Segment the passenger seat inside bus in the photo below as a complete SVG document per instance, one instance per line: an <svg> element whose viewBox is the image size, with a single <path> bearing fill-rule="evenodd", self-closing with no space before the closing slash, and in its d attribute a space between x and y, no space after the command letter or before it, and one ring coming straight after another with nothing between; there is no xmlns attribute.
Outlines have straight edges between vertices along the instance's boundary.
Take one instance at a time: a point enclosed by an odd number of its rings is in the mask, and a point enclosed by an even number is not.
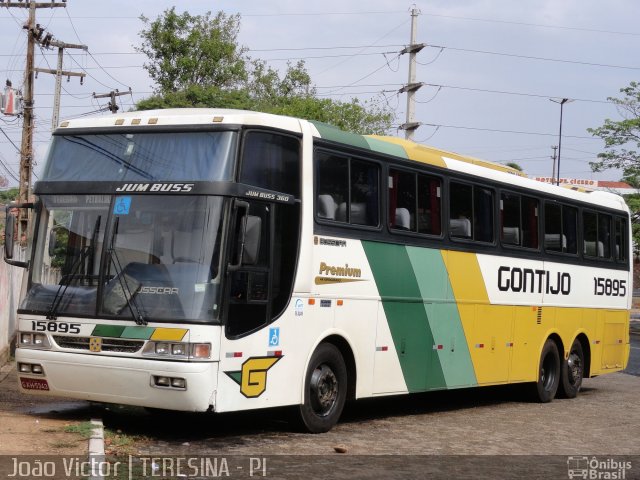
<svg viewBox="0 0 640 480"><path fill-rule="evenodd" d="M318 203L317 207L318 217L333 220L335 220L336 215L336 211L338 206L334 199L332 195L326 194L322 194L318 196Z"/></svg>
<svg viewBox="0 0 640 480"><path fill-rule="evenodd" d="M459 218L457 219L450 219L450 232L451 236L458 237L467 238L471 238L471 221L467 218Z"/></svg>
<svg viewBox="0 0 640 480"><path fill-rule="evenodd" d="M407 208L396 208L395 215L395 228L409 230L411 229L411 214Z"/></svg>

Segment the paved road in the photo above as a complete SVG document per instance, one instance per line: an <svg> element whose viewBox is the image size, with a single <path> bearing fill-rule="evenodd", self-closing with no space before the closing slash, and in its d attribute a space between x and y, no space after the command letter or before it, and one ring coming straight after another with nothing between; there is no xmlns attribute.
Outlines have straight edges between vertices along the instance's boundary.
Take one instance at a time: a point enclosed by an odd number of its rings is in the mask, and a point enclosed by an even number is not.
<svg viewBox="0 0 640 480"><path fill-rule="evenodd" d="M630 348L631 346L629 362L625 373L632 374L630 375L640 376L640 333L638 334L630 335Z"/></svg>

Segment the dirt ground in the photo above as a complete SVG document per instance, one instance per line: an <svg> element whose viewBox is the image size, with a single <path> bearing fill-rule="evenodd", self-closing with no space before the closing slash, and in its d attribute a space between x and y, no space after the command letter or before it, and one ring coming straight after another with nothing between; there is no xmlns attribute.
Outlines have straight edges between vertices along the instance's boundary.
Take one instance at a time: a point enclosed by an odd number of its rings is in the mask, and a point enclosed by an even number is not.
<svg viewBox="0 0 640 480"><path fill-rule="evenodd" d="M78 430L82 423L89 419L89 404L85 402L62 401L52 397L32 397L21 394L18 389L14 363L9 363L0 368L0 455L27 454L86 455L88 450L88 441L84 435L67 430Z"/></svg>

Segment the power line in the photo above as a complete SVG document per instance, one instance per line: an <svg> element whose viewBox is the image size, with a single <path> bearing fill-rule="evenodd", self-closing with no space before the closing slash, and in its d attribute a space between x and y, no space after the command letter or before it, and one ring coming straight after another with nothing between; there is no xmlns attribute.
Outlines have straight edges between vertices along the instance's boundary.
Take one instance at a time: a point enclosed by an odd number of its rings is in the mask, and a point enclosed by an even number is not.
<svg viewBox="0 0 640 480"><path fill-rule="evenodd" d="M424 14L424 16L431 17L449 18L453 19L462 20L483 22L524 26L577 31L582 31L590 33L600 33L633 36L640 36L640 33L634 32L615 31L609 30L556 25L542 24L523 22L492 19L473 17L469 17L448 15L429 13Z"/></svg>
<svg viewBox="0 0 640 480"><path fill-rule="evenodd" d="M520 96L549 99L550 98L559 98L558 94L551 96L547 95L519 92L485 89L437 84L425 84L425 86L437 87L439 89L445 88L472 91L485 93L489 93ZM594 103L613 104L616 103L605 100L583 99L574 98L570 98L575 101Z"/></svg>
<svg viewBox="0 0 640 480"><path fill-rule="evenodd" d="M556 137L558 135L554 133L530 132L510 130L506 130L485 128L464 126L449 125L429 123L422 123L422 125L426 126L458 129L469 130L486 131L498 133L520 134L523 135L548 136ZM578 136L568 135L564 135L565 138L587 139L594 140L601 140L594 137Z"/></svg>
<svg viewBox="0 0 640 480"><path fill-rule="evenodd" d="M502 52L497 52L485 50L468 49L464 48L453 47L432 45L427 46L431 48L439 48L468 53L473 53L518 58L531 60L546 61L558 63L562 63L609 68L636 70L640 70L640 67L597 63L592 62L578 61L545 57L532 56L517 54Z"/></svg>

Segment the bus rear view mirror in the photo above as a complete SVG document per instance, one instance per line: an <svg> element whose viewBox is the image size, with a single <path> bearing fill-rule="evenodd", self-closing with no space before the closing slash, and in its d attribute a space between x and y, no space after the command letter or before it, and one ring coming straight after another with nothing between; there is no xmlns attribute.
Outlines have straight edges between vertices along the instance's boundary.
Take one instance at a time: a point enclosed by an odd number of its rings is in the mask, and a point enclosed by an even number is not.
<svg viewBox="0 0 640 480"><path fill-rule="evenodd" d="M13 254L15 239L15 232L17 221L16 216L12 213L7 213L6 220L4 236L4 249L5 259L13 259Z"/></svg>
<svg viewBox="0 0 640 480"><path fill-rule="evenodd" d="M16 212L20 209L30 209L34 208L34 203L24 203L22 204L11 204L6 206L6 221L4 235L4 248L5 262L13 266L24 268L28 268L28 262L13 260L14 248L18 231L18 219Z"/></svg>

